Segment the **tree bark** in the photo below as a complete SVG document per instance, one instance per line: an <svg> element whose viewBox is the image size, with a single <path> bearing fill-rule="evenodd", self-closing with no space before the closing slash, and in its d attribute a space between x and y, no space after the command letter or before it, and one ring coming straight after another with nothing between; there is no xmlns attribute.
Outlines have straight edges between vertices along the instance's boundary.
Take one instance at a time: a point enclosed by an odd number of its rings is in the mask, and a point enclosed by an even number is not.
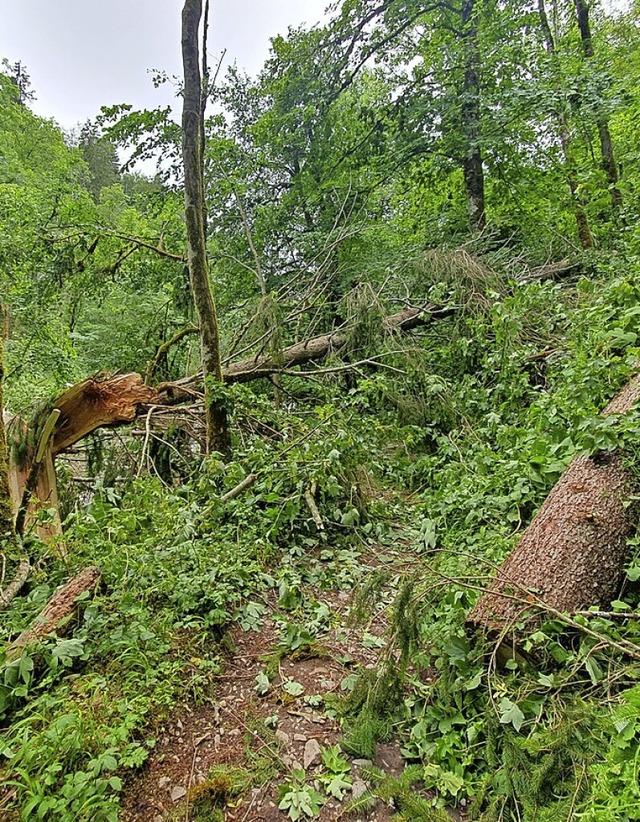
<svg viewBox="0 0 640 822"><path fill-rule="evenodd" d="M619 211L624 203L618 186L619 178L607 116L599 106L596 116L596 123L600 144L603 169L607 178L611 200L614 211ZM582 44L583 54L586 60L590 60L595 56L589 17L589 8L586 0L574 0L574 6Z"/></svg>
<svg viewBox="0 0 640 822"><path fill-rule="evenodd" d="M590 457L582 456L575 458L553 489L516 546L497 572L496 577L468 615L468 622L496 631L507 630L536 611L536 601L562 612L580 611L596 604L605 605L616 595L621 578L626 556L626 541L638 525L638 506L627 504L638 492L638 482L624 464L623 455L615 452L602 452ZM640 376L636 376L604 410L605 415L625 413L640 400Z"/></svg>
<svg viewBox="0 0 640 822"><path fill-rule="evenodd" d="M566 171L566 178L573 204L578 236L582 248L586 250L593 248L594 243L586 212L580 199L578 181L572 154L570 127L565 111L559 111L557 115L562 152ZM547 17L544 0L538 0L538 10L541 27L545 43L546 50L556 64L557 61L555 41Z"/></svg>
<svg viewBox="0 0 640 822"><path fill-rule="evenodd" d="M482 232L486 226L484 187L484 178L481 143L480 86L480 61L477 26L475 20L475 10L476 0L463 0L461 12L462 30L462 40L464 52L464 74L462 107L461 111L463 132L465 137L465 155L463 161L463 172L467 201L470 227L472 232Z"/></svg>
<svg viewBox="0 0 640 822"><path fill-rule="evenodd" d="M9 661L25 646L55 632L59 635L63 635L66 630L69 619L75 610L79 599L84 593L92 591L97 585L101 576L100 568L91 565L75 576L54 594L28 628L21 633L7 648L7 657Z"/></svg>
<svg viewBox="0 0 640 822"><path fill-rule="evenodd" d="M7 539L12 541L15 537L9 475L9 452L4 417L4 401L3 396L4 374L4 361L5 311L4 306L0 302L0 544Z"/></svg>
<svg viewBox="0 0 640 822"><path fill-rule="evenodd" d="M216 309L210 282L206 242L203 160L204 106L202 82L199 60L199 27L202 15L202 0L185 0L182 15L182 49L184 80L182 128L182 150L184 170L185 217L187 236L187 257L192 291L200 326L201 352L205 390L205 406L207 426L207 450L216 450L228 457L232 453L225 401L215 389L215 383L222 384L223 380Z"/></svg>
<svg viewBox="0 0 640 822"><path fill-rule="evenodd" d="M346 329L340 329L333 332L308 339L284 348L282 352L275 357L269 354L258 354L230 364L223 369L225 383L242 383L270 376L292 367L323 359L331 352L338 350L347 343L348 337ZM429 306L422 308L408 308L387 317L383 324L388 332L405 332L429 323L434 319L452 314L455 309L439 309L434 306ZM162 383L157 386L159 403L174 404L188 398L193 391L198 391L202 385L202 374L196 374L190 377L173 382Z"/></svg>

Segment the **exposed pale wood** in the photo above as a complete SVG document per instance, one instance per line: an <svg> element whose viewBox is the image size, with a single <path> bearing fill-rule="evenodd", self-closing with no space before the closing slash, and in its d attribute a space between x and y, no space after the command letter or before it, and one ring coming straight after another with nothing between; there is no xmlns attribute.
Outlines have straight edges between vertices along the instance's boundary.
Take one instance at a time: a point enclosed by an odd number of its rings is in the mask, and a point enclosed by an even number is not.
<svg viewBox="0 0 640 822"><path fill-rule="evenodd" d="M240 495L245 490L252 486L257 481L257 475L253 474L249 474L239 483L233 488L221 497L221 501L224 503L228 502Z"/></svg>

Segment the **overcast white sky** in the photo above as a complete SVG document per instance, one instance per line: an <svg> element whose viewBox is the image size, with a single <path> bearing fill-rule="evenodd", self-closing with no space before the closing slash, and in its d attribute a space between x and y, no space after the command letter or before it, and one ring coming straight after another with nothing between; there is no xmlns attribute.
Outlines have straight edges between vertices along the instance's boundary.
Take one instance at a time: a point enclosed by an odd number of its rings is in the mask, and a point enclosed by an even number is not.
<svg viewBox="0 0 640 822"><path fill-rule="evenodd" d="M157 69L181 75L180 36L180 19L182 0L0 0L0 57L7 57L12 63L19 59L27 66L37 97L32 107L39 115L55 118L61 126L68 128L95 116L103 104L130 103L136 108L151 108L171 102L172 90L168 85L154 90L148 69ZM209 51L211 64L215 64L223 48L227 50L224 66L234 62L253 74L259 70L268 54L270 37L285 33L289 25L313 24L319 21L329 0L211 0Z"/></svg>

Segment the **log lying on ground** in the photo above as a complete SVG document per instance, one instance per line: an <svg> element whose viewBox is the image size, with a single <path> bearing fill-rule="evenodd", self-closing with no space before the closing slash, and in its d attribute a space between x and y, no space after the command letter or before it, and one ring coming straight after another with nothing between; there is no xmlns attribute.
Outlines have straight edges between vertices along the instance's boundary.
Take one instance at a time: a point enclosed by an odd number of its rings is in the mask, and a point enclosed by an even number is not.
<svg viewBox="0 0 640 822"><path fill-rule="evenodd" d="M43 609L27 629L22 632L9 646L7 650L8 659L15 658L23 647L37 641L55 632L60 636L65 633L71 617L76 609L80 597L87 592L94 590L100 579L101 575L100 569L95 566L90 566L79 573L57 591L49 600Z"/></svg>
<svg viewBox="0 0 640 822"><path fill-rule="evenodd" d="M345 346L348 340L348 335L346 329L339 329L333 332L311 338L292 345L284 349L280 357L276 358L269 355L259 354L230 364L223 368L224 382L229 383L242 383L270 376L286 369L322 359ZM384 319L384 327L389 332L405 332L429 323L434 319L450 315L454 309L450 308L440 308L431 305L420 308L407 308ZM159 403L171 404L182 401L202 389L202 375L199 373L185 379L161 384L157 386Z"/></svg>
<svg viewBox="0 0 640 822"><path fill-rule="evenodd" d="M601 452L591 457L583 456L575 458L553 489L522 537L467 617L468 623L496 631L507 630L521 619L526 612L535 611L536 601L562 612L580 611L596 604L604 605L614 599L619 586L626 557L626 541L638 525L639 513L637 505L628 503L639 491L638 483L624 465L622 454L613 452ZM640 376L636 376L604 410L605 415L625 413L640 400Z"/></svg>

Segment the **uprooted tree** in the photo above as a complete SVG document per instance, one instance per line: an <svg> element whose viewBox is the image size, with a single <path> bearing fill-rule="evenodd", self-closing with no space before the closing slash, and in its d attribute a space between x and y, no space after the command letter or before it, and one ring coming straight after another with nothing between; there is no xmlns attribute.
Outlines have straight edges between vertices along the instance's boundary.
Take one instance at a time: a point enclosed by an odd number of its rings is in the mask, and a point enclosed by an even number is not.
<svg viewBox="0 0 640 822"><path fill-rule="evenodd" d="M623 453L605 451L574 458L509 556L499 568L494 579L468 615L468 622L498 632L507 632L536 613L572 613L596 604L605 605L615 597L621 578L627 554L627 539L638 525L638 505L630 504L638 491L638 481L625 465ZM640 376L636 376L604 410L604 415L625 414L640 400Z"/></svg>

